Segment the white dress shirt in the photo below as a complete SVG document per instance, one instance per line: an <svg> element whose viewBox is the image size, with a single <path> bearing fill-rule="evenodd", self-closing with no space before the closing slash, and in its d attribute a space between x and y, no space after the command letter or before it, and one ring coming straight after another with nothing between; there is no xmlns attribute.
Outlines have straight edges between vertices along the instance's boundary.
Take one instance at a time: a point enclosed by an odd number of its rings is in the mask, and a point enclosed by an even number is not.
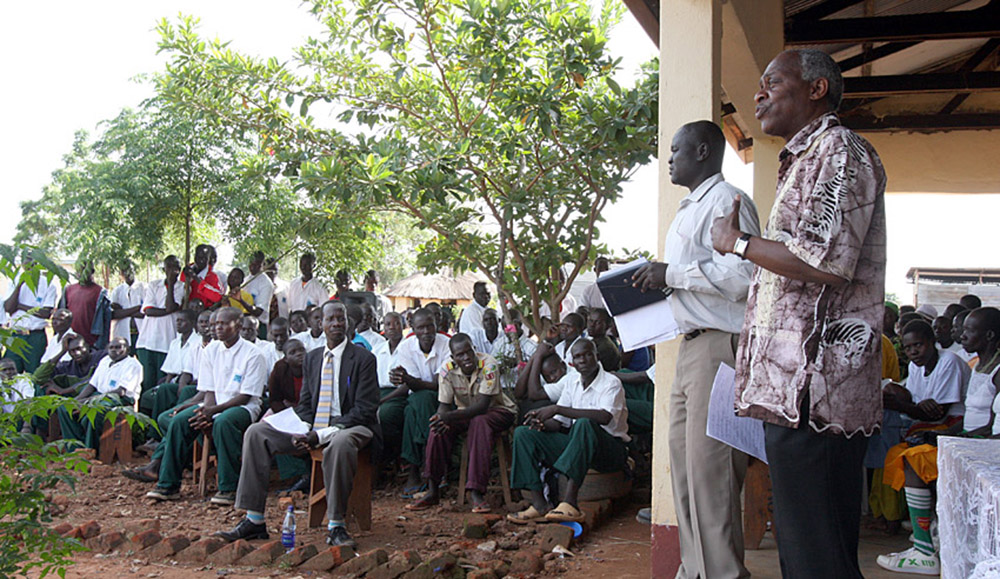
<svg viewBox="0 0 1000 579"><path fill-rule="evenodd" d="M322 331L318 337L313 337L310 330L306 330L306 331L292 335L289 339L294 339L303 343L307 353L311 350L325 346L327 342L325 333Z"/></svg>
<svg viewBox="0 0 1000 579"><path fill-rule="evenodd" d="M404 368L409 375L427 382L432 382L442 365L450 359L449 338L441 334L436 334L434 343L429 354L425 354L421 351L417 337L411 336L401 341L397 347L397 363Z"/></svg>
<svg viewBox="0 0 1000 579"><path fill-rule="evenodd" d="M543 377L541 380L543 389L550 400L554 403L558 402L567 385L575 380L579 380L579 375L573 366L567 366L567 371L559 380L553 383L546 383Z"/></svg>
<svg viewBox="0 0 1000 579"><path fill-rule="evenodd" d="M399 343L395 352L391 351L389 341L385 339L377 345L373 345L372 353L376 356L377 366L378 382L380 388L395 388L389 377L390 371L399 365L398 361Z"/></svg>
<svg viewBox="0 0 1000 579"><path fill-rule="evenodd" d="M117 304L124 309L142 305L146 287L142 282L136 281L130 286L124 282L120 284L112 290L109 298L112 304ZM131 322L134 318L129 317L127 318L113 319L111 322L111 333L112 337L122 337L131 343ZM137 325L137 329L141 329L142 319L136 319Z"/></svg>
<svg viewBox="0 0 1000 579"><path fill-rule="evenodd" d="M344 339L334 349L324 348L324 356L322 362L324 366L328 363L328 355L332 360L332 378L333 376L330 421L342 415L341 404L339 392L339 381L340 371L343 354L348 340ZM327 426L316 429L319 443L320 446L327 444L339 428L338 426ZM321 368L320 382L320 389L322 389L322 370ZM317 399L322 393L317 389Z"/></svg>
<svg viewBox="0 0 1000 579"><path fill-rule="evenodd" d="M184 358L182 365L182 372L190 374L192 378L191 382L195 384L198 380L198 376L200 369L200 364L201 356L205 350L214 340L211 341L206 345L202 339L198 339L194 346L188 349Z"/></svg>
<svg viewBox="0 0 1000 579"><path fill-rule="evenodd" d="M583 333L571 342L567 343L567 340L564 340L555 346L555 352L568 366L573 366L572 347L578 341L584 338Z"/></svg>
<svg viewBox="0 0 1000 579"><path fill-rule="evenodd" d="M62 347L61 343L65 336L76 336L77 334L70 327L61 337L53 334L52 338L48 341L47 346L39 362L44 363L54 358L61 351ZM70 361L72 359L67 351L57 363Z"/></svg>
<svg viewBox="0 0 1000 579"><path fill-rule="evenodd" d="M27 283L21 286L18 297L18 303L30 308L55 308L58 295L58 286L54 283L50 283L44 275L40 275L34 292L28 287ZM49 323L48 319L40 318L26 311L19 310L10 316L9 321L10 327L15 330L28 331L44 330ZM12 281L11 290L16 289L20 279L21 273L19 272Z"/></svg>
<svg viewBox="0 0 1000 579"><path fill-rule="evenodd" d="M117 362L112 363L110 356L105 356L100 361L91 378L90 383L99 394L106 394L118 388L124 388L126 396L138 400L143 377L143 371L142 366L134 357L128 356Z"/></svg>
<svg viewBox="0 0 1000 579"><path fill-rule="evenodd" d="M470 334L476 328L483 329L483 324L482 318L487 308L479 305L476 301L472 301L462 312L458 330L463 333Z"/></svg>
<svg viewBox="0 0 1000 579"><path fill-rule="evenodd" d="M157 317L145 317L135 347L163 353L167 353L171 342L176 336L176 319L179 314L179 310L171 314ZM150 283L146 290L143 302L143 311L146 312L150 308L165 308L167 293L166 283L163 278ZM173 296L176 304L180 306L184 296L184 283L178 280L174 285Z"/></svg>
<svg viewBox="0 0 1000 579"><path fill-rule="evenodd" d="M480 327L472 329L468 334L472 342L475 352L490 355L492 354L492 343L488 338L486 334L485 329ZM498 332L498 338L500 337Z"/></svg>
<svg viewBox="0 0 1000 579"><path fill-rule="evenodd" d="M215 393L216 404L223 404L239 395L245 394L250 396L250 401L242 406L250 413L251 420L255 421L261 410L261 397L266 387L268 378L263 357L258 349L239 337L232 347L227 348L224 342L214 339L201 355L200 360L198 391Z"/></svg>
<svg viewBox="0 0 1000 579"><path fill-rule="evenodd" d="M754 236L760 236L760 227L755 204L744 192L725 182L721 173L707 179L681 200L676 216L670 226L664 242L664 262L668 264L665 279L666 284L675 290L669 299L676 320L681 332L686 333L699 329L715 329L738 334L742 330L753 263L731 253L723 255L714 250L710 230L715 218L730 213L735 195L741 195L740 221L741 230Z"/></svg>
<svg viewBox="0 0 1000 579"><path fill-rule="evenodd" d="M0 397L1 406L0 407L4 413L9 413L13 411L15 404L20 401L29 399L34 397L35 389L34 384L27 374L22 374L15 377L13 383L9 386L10 390L6 392L6 396Z"/></svg>
<svg viewBox="0 0 1000 579"><path fill-rule="evenodd" d="M320 281L314 277L307 282L303 283L301 276L292 280L289 284L287 291L287 300L289 312L304 310L309 306L318 306L328 301L330 294Z"/></svg>
<svg viewBox="0 0 1000 579"><path fill-rule="evenodd" d="M612 415L612 420L602 427L606 432L626 442L631 440L627 432L628 428L627 423L628 412L626 402L624 389L619 379L614 375L599 369L597 375L588 387L584 388L582 382L582 375L576 372L572 373L573 378L567 382L556 405L563 407L584 410L590 409L609 411ZM556 419L568 427L572 425L575 420L561 415L556 415Z"/></svg>
<svg viewBox="0 0 1000 579"><path fill-rule="evenodd" d="M272 372L276 362L284 357L284 352L275 347L274 342L261 340L257 340L254 344L261 352L265 359L268 375Z"/></svg>
<svg viewBox="0 0 1000 579"><path fill-rule="evenodd" d="M160 370L166 374L171 374L180 375L184 370L184 361L190 348L194 347L196 342L201 342L200 337L192 331L185 342L182 335L179 335L171 341L166 358L161 366Z"/></svg>
<svg viewBox="0 0 1000 579"><path fill-rule="evenodd" d="M269 323L269 310L272 296L275 289L275 285L265 273L261 272L252 276L244 284L243 289L249 293L253 298L253 303L256 307L260 307L263 311L258 317L261 324L265 324Z"/></svg>

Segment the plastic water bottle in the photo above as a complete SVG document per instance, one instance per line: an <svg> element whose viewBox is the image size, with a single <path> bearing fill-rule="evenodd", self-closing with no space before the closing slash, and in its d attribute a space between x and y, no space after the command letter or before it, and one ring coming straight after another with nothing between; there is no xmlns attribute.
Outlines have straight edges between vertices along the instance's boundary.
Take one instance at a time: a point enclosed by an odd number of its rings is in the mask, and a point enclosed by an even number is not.
<svg viewBox="0 0 1000 579"><path fill-rule="evenodd" d="M288 551L295 549L296 533L296 525L293 505L289 506L283 523L281 536L282 546Z"/></svg>

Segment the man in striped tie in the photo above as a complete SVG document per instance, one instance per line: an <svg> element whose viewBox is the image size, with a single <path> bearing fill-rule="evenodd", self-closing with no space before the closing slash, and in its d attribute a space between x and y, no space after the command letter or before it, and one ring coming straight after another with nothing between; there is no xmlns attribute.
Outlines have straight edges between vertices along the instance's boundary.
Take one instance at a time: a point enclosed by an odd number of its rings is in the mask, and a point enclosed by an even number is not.
<svg viewBox="0 0 1000 579"><path fill-rule="evenodd" d="M341 302L327 301L322 307L326 346L309 351L305 358L302 389L295 413L309 428L308 434L292 434L279 430L265 420L247 429L243 445L243 459L235 507L246 510L246 516L233 530L216 533L227 541L269 538L264 513L272 454L304 454L313 448L323 447L323 475L327 491L328 545L355 545L347 531L344 522L360 450L373 443L376 448L382 443L377 418L379 395L376 358L369 352L346 339L348 324L345 306Z"/></svg>

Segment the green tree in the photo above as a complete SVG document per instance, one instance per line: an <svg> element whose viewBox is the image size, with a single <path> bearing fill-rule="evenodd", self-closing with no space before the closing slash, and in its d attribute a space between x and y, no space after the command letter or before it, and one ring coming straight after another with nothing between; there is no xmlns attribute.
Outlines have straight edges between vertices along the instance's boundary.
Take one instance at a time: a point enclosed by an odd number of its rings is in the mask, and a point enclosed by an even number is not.
<svg viewBox="0 0 1000 579"><path fill-rule="evenodd" d="M221 122L258 131L297 186L322 199L335 198L355 209L402 211L433 236L423 247L417 262L429 271L448 266L457 271L475 268L491 278L506 301L523 307L536 330L541 327L539 309L546 302L555 313L577 275L603 249L594 242L603 207L620 197L621 185L656 149L657 77L653 64L631 90L622 89L612 78L618 61L606 53L607 32L625 10L617 0L607 0L596 18L584 0L505 0L487 3L476 0L359 0L352 5L331 0L311 0L308 7L325 26L325 36L308 40L291 63L249 58L219 42L207 43L198 36L194 19L160 23L161 49L169 53L168 73L159 79L163 96L218 117ZM333 115L338 122L325 124L318 120Z"/></svg>

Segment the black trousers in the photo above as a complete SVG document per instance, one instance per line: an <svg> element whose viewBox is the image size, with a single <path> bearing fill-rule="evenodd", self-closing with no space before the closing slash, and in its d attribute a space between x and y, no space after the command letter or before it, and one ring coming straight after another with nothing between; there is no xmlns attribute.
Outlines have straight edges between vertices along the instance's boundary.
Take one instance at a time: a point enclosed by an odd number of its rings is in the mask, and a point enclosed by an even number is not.
<svg viewBox="0 0 1000 579"><path fill-rule="evenodd" d="M849 439L842 435L819 434L808 425L808 399L803 403L802 418L798 429L765 423L765 443L772 484L776 537L782 574L785 579L841 579L862 578L858 560L858 549L863 481L862 470L868 439L858 433Z"/></svg>

